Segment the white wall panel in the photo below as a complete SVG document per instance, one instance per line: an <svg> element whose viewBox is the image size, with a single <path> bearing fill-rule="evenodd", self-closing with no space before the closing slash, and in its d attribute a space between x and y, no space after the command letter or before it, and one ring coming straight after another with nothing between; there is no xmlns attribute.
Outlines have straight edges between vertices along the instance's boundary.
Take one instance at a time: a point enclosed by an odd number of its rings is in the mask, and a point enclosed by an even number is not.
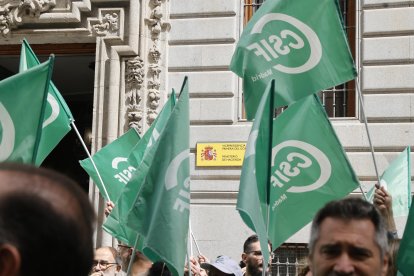
<svg viewBox="0 0 414 276"><path fill-rule="evenodd" d="M237 0L207 0L209 1L203 0L170 0L171 14L172 17L179 15L183 15L190 16L195 14L197 15L201 14L203 15L216 13L217 14L234 14L238 13L239 1Z"/></svg>
<svg viewBox="0 0 414 276"><path fill-rule="evenodd" d="M223 69L227 69L230 63L231 58L234 50L234 45L228 45L195 45L173 46L169 47L169 68L175 70L185 70L191 68L200 68L200 70L208 70L208 67L218 68Z"/></svg>
<svg viewBox="0 0 414 276"><path fill-rule="evenodd" d="M170 44L194 42L195 41L199 42L208 41L221 41L234 42L238 37L236 19L236 17L214 18L180 19L171 20L171 28L169 40Z"/></svg>
<svg viewBox="0 0 414 276"><path fill-rule="evenodd" d="M366 66L363 68L362 81L362 86L363 90L379 90L379 91L396 89L401 90L414 90L414 65L408 64L406 65L392 65L384 66L386 65L376 66Z"/></svg>
<svg viewBox="0 0 414 276"><path fill-rule="evenodd" d="M364 44L363 49L363 55L362 55L364 63L381 62L403 62L412 61L414 57L414 48L412 47L414 42L414 36L399 36L397 37L383 37L367 38L363 39Z"/></svg>
<svg viewBox="0 0 414 276"><path fill-rule="evenodd" d="M394 119L392 120L401 119L409 119L414 117L414 94L378 94L374 95L364 95L365 106L365 110L368 118L373 119L381 119L385 120Z"/></svg>
<svg viewBox="0 0 414 276"><path fill-rule="evenodd" d="M234 96L238 79L236 75L232 72L228 71L221 71L211 72L172 72L169 74L168 91L170 91L173 87L177 93L179 93L184 77L188 75L188 79L189 91L191 96L220 97L229 97Z"/></svg>
<svg viewBox="0 0 414 276"><path fill-rule="evenodd" d="M205 122L212 123L210 122L225 123L232 123L234 115L234 102L233 98L221 98L217 99L190 99L190 119L191 123L200 123Z"/></svg>
<svg viewBox="0 0 414 276"><path fill-rule="evenodd" d="M383 9L367 10L363 12L363 35L372 34L380 34L394 32L400 33L411 32L414 30L414 20L411 19L414 17L414 7L406 7L402 8L395 8Z"/></svg>

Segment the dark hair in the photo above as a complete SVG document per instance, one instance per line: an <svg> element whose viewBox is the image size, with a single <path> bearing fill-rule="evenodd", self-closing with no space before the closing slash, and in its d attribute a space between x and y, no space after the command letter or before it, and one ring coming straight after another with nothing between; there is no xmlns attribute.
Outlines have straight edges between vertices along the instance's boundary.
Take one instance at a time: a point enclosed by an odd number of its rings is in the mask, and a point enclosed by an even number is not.
<svg viewBox="0 0 414 276"><path fill-rule="evenodd" d="M259 241L258 235L254 234L253 235L249 236L244 243L243 248L243 252L247 253L246 252L250 251L250 246L251 244ZM270 248L272 252L272 244L268 239L268 243L270 247Z"/></svg>
<svg viewBox="0 0 414 276"><path fill-rule="evenodd" d="M149 270L148 275L149 276L172 276L172 274L165 263L161 261L156 261Z"/></svg>
<svg viewBox="0 0 414 276"><path fill-rule="evenodd" d="M375 228L375 235L374 240L380 249L381 259L387 254L388 250L387 232L381 216L374 206L370 203L360 198L346 198L341 200L328 202L316 215L312 223L310 239L308 246L311 255L314 249L315 244L319 237L320 224L328 217L333 218L347 220L368 220L372 222Z"/></svg>
<svg viewBox="0 0 414 276"><path fill-rule="evenodd" d="M45 276L58 274L67 276L78 275L87 275L92 266L93 258L93 245L92 241L94 213L87 196L76 183L64 176L52 171L21 164L8 164L2 163L0 169L0 242L11 244L17 248L21 257L20 275L40 275ZM62 260L69 264L65 269L61 269Z"/></svg>
<svg viewBox="0 0 414 276"><path fill-rule="evenodd" d="M310 267L311 266L307 265L305 266L299 271L298 276L306 276L306 274L310 271Z"/></svg>

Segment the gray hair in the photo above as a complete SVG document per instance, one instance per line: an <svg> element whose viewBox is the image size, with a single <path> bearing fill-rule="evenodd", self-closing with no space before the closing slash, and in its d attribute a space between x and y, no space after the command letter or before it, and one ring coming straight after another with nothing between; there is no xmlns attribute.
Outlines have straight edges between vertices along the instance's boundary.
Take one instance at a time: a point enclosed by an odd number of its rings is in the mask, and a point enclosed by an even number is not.
<svg viewBox="0 0 414 276"><path fill-rule="evenodd" d="M375 207L370 203L360 198L345 198L345 199L329 202L321 209L318 212L315 216L312 223L310 239L308 246L310 254L312 255L314 251L316 242L319 238L320 232L320 225L327 217L346 220L368 220L372 222L375 228L375 235L374 240L380 250L381 261L388 252L388 241L386 228L381 216Z"/></svg>

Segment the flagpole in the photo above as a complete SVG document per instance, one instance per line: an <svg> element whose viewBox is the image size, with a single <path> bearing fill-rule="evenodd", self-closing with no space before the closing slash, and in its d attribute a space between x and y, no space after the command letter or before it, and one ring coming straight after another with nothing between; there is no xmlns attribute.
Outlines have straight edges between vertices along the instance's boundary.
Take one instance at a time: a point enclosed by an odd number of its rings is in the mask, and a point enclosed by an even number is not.
<svg viewBox="0 0 414 276"><path fill-rule="evenodd" d="M188 270L188 275L191 276L192 276L191 269L191 257L193 253L192 252L192 247L190 233L192 231L189 231L188 236L187 253ZM190 228L191 230L191 227Z"/></svg>
<svg viewBox="0 0 414 276"><path fill-rule="evenodd" d="M190 222L190 232L192 239L194 242L196 246L196 248L198 252L199 255L202 255L200 250L196 239L192 231L191 224L191 220Z"/></svg>
<svg viewBox="0 0 414 276"><path fill-rule="evenodd" d="M106 197L108 201L112 201L111 200L107 191L104 183L99 172L93 159L90 154L88 149L83 140L75 124L73 119L70 119L70 122L81 143L91 162L97 174L102 186Z"/></svg>
<svg viewBox="0 0 414 276"><path fill-rule="evenodd" d="M267 219L266 224L266 242L269 238L268 237L270 218L270 190L271 184L270 180L272 172L271 170L272 158L273 134L273 129L274 103L274 98L275 82L274 78L271 82L271 89L269 97L270 113L270 118L268 127L270 136L268 147L268 163L267 171L266 196L266 201L267 205L266 212ZM263 265L262 276L265 276L268 264L268 262L263 261ZM262 248L262 251L268 249Z"/></svg>
<svg viewBox="0 0 414 276"><path fill-rule="evenodd" d="M360 102L361 110L361 115L363 116L365 128L366 128L367 136L370 148L374 166L377 179L378 183L379 186L380 184L380 179L378 171L376 159L374 153L374 148L371 140L370 133L368 127L367 119L365 113L364 104L361 91L360 91L358 78L356 78L356 81L357 85L356 85L358 97ZM366 199L367 199L365 194L363 191L361 185L360 187L361 191Z"/></svg>
<svg viewBox="0 0 414 276"><path fill-rule="evenodd" d="M127 276L132 274L131 273L132 265L135 259L136 248L138 244L140 235L138 233L137 235L131 256L127 271Z"/></svg>
<svg viewBox="0 0 414 276"><path fill-rule="evenodd" d="M268 127L270 136L268 147L268 160L267 175L266 180L267 178L266 189L266 195L267 211L266 209L267 214L266 231L268 236L268 232L270 217L270 183L271 169L272 159L271 161L272 156L271 151L272 153L273 131L273 127L274 105L274 100L275 80L271 80L272 84L271 85L271 89L269 97L269 101L271 116Z"/></svg>

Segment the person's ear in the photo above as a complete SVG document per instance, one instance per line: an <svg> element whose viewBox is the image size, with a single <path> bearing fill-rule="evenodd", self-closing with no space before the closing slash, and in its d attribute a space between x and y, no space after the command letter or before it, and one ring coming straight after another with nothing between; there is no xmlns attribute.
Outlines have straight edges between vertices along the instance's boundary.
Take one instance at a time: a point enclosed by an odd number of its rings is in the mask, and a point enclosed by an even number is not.
<svg viewBox="0 0 414 276"><path fill-rule="evenodd" d="M17 248L9 244L2 244L4 245L0 245L0 276L13 276L18 275L19 271L20 271L21 259L20 253L18 252Z"/></svg>
<svg viewBox="0 0 414 276"><path fill-rule="evenodd" d="M244 264L245 263L246 265L247 254L246 253L242 253L241 257Z"/></svg>

